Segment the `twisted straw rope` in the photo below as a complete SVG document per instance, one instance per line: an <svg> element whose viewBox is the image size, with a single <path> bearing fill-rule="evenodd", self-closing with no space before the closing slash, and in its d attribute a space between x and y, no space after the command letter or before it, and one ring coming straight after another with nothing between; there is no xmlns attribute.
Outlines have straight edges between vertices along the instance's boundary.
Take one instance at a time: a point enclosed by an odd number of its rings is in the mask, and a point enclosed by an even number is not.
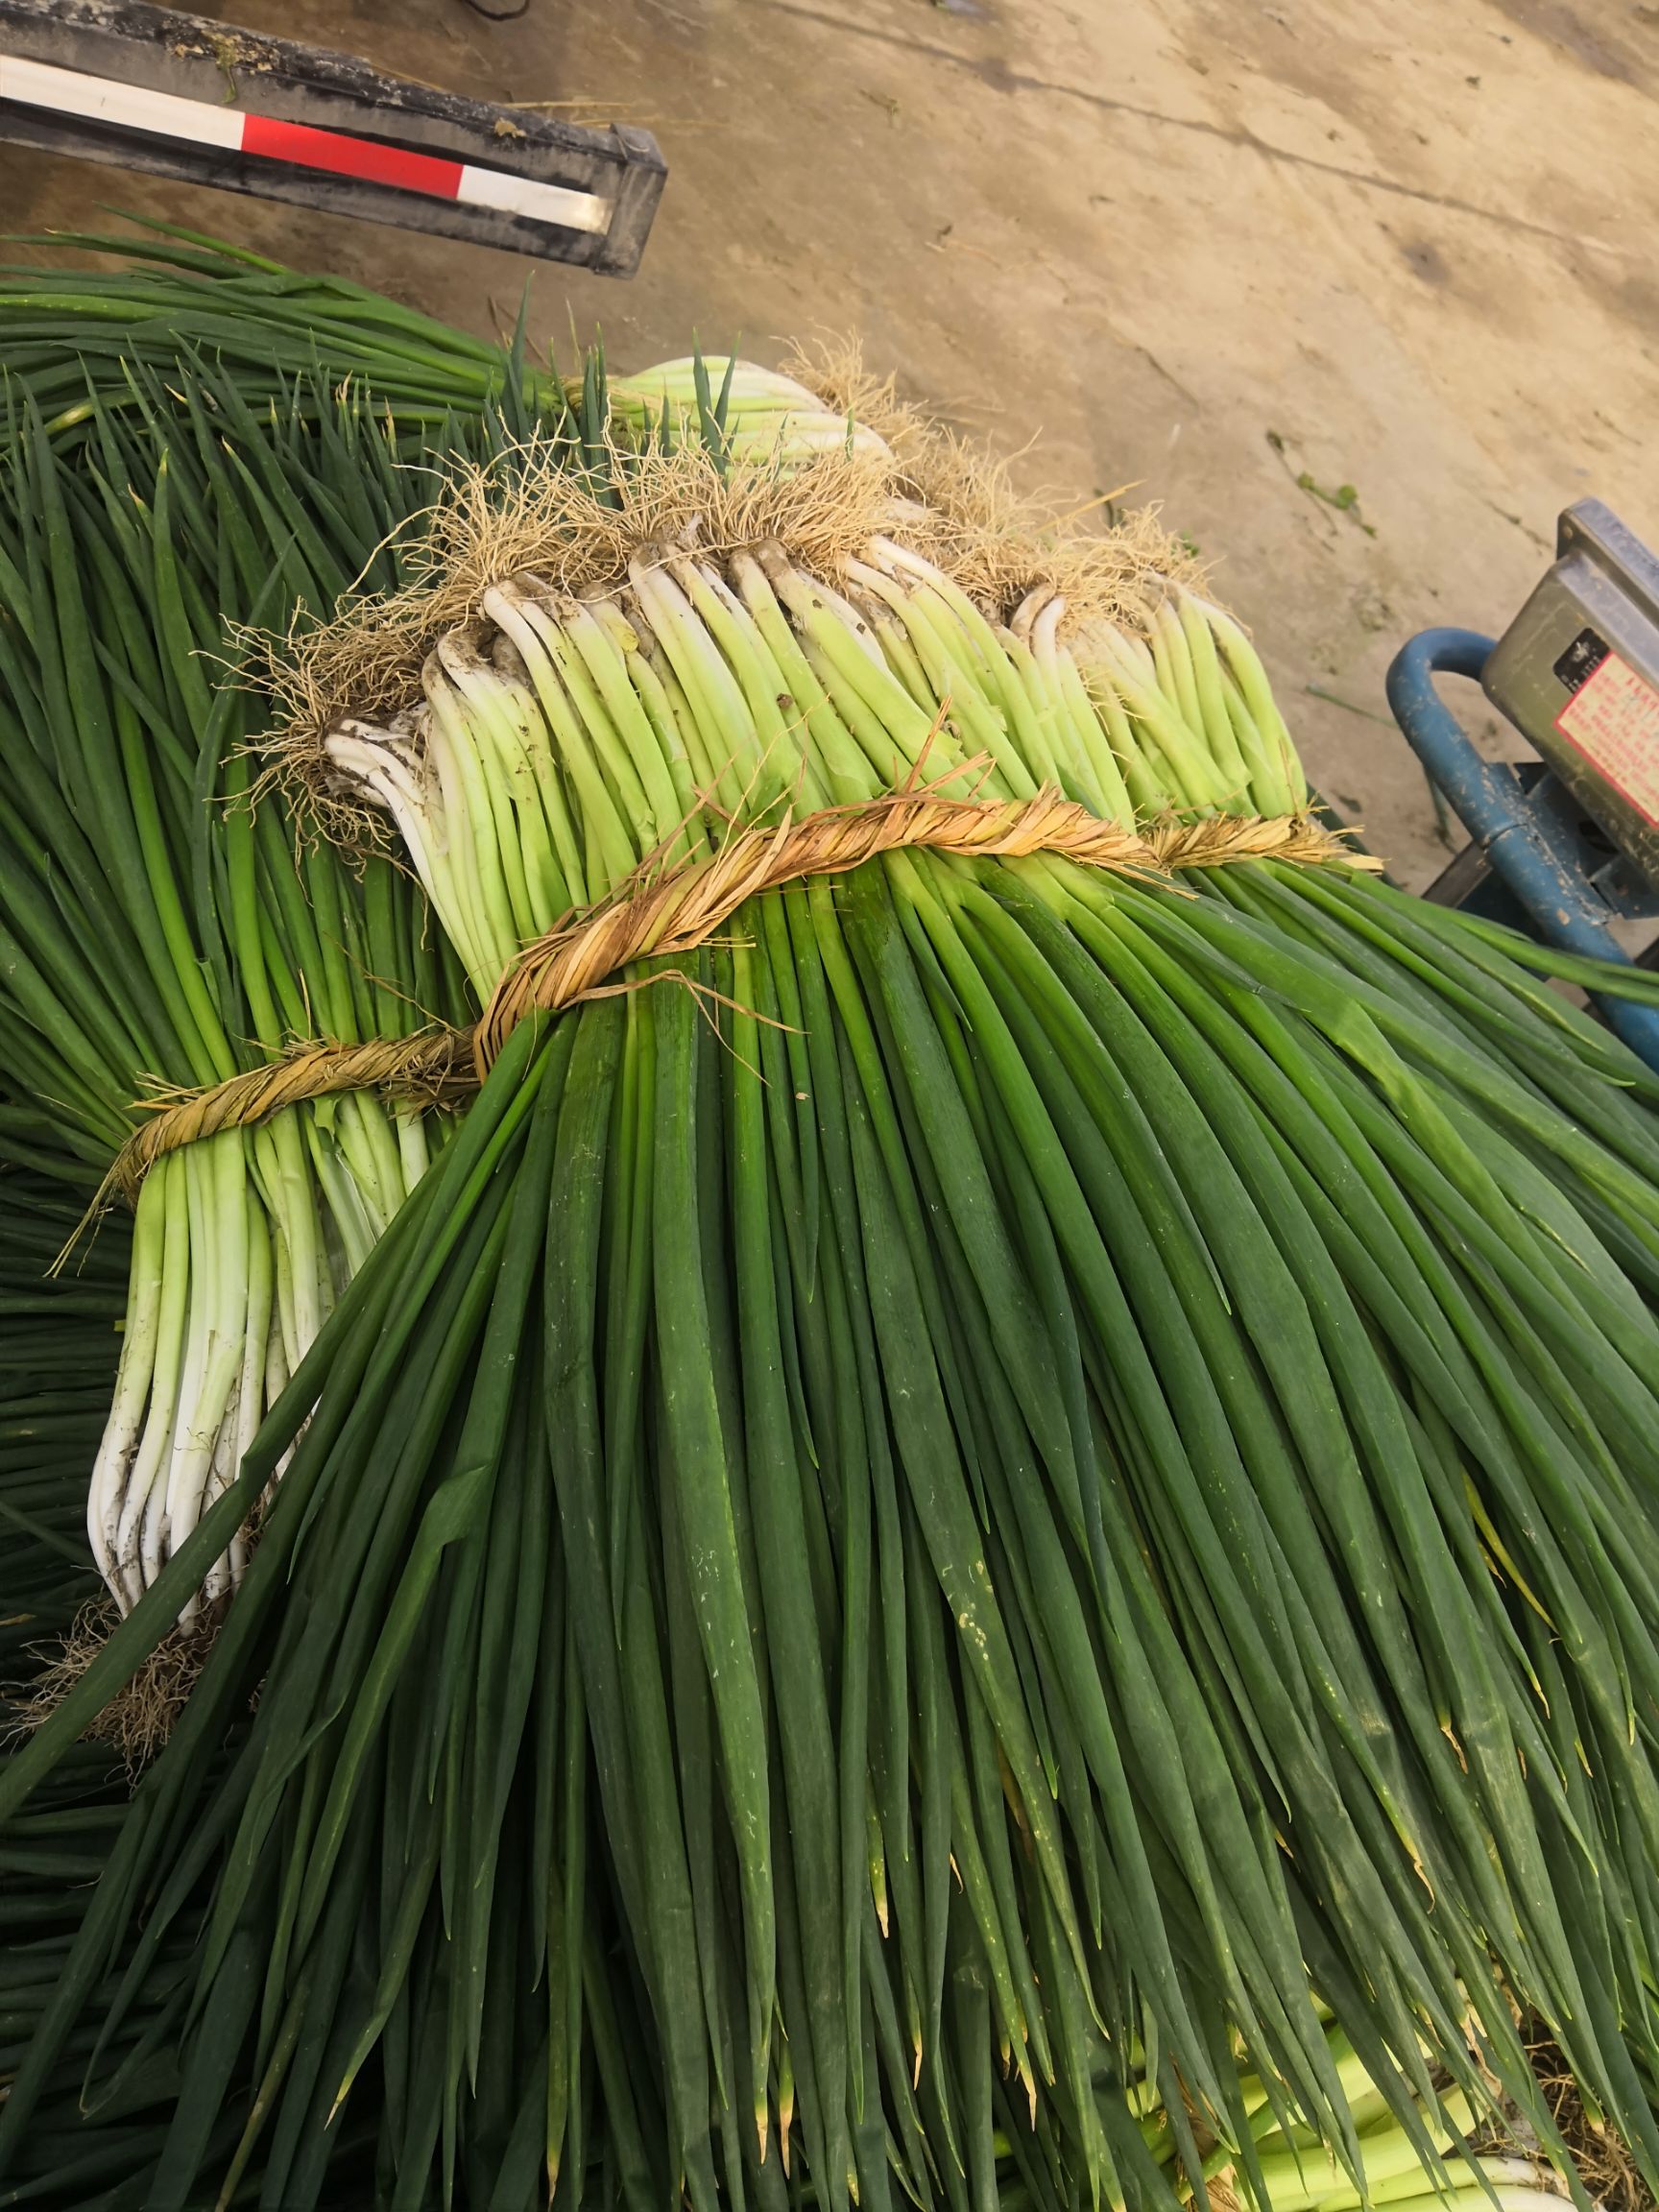
<svg viewBox="0 0 1659 2212"><path fill-rule="evenodd" d="M154 1093L134 1104L151 1116L123 1145L106 1177L106 1190L116 1188L132 1202L146 1173L163 1154L198 1140L266 1119L291 1104L356 1091L376 1090L433 1102L463 1096L475 1090L469 1032L434 1026L403 1039L374 1040L352 1046L314 1042L296 1047L279 1060L202 1090Z"/></svg>
<svg viewBox="0 0 1659 2212"><path fill-rule="evenodd" d="M166 1152L204 1137L252 1123L303 1100L370 1088L438 1102L480 1087L511 1030L532 1012L555 1013L601 994L636 959L688 954L709 941L747 900L795 879L848 872L887 852L921 849L982 857L1049 854L1112 873L1164 879L1184 869L1271 858L1306 865L1381 866L1307 813L1272 818L1219 816L1190 824L1168 816L1140 830L1124 830L1046 787L1029 801L990 804L948 799L932 791L901 792L860 805L738 830L712 856L623 886L614 898L531 943L500 979L481 1019L470 1030L432 1028L406 1039L346 1046L310 1043L278 1061L201 1091L142 1101L152 1116L119 1152L105 1184L133 1199L147 1170Z"/></svg>
<svg viewBox="0 0 1659 2212"><path fill-rule="evenodd" d="M1310 863L1362 859L1310 816L1273 819L1219 817L1190 825L1169 817L1142 833L1104 820L1047 786L1031 799L993 805L946 799L931 791L896 793L877 801L739 831L710 858L625 889L615 900L543 936L503 975L472 1035L474 1068L481 1083L512 1028L532 1010L559 1011L604 988L610 978L638 957L686 954L707 942L746 900L795 879L848 872L887 852L919 848L973 856L1022 856L1044 852L1110 872L1162 877L1181 868L1272 856Z"/></svg>

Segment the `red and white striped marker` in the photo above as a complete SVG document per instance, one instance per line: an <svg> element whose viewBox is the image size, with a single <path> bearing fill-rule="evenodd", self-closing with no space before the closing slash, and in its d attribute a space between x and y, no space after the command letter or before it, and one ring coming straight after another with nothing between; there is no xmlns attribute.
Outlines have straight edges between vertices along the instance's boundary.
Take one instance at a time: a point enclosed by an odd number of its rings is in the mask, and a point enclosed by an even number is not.
<svg viewBox="0 0 1659 2212"><path fill-rule="evenodd" d="M0 98L154 135L164 136L353 178L430 197L503 211L571 229L601 233L609 228L610 205L597 195L312 126L288 123L230 106L205 104L0 53Z"/></svg>

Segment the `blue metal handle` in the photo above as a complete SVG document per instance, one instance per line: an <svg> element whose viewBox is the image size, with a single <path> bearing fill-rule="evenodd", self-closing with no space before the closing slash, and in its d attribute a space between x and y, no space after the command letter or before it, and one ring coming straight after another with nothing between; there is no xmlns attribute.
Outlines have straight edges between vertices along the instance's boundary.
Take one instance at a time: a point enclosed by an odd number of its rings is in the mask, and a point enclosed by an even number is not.
<svg viewBox="0 0 1659 2212"><path fill-rule="evenodd" d="M1445 628L1421 632L1399 651L1386 675L1386 693L1394 715L1434 784L1441 790L1485 854L1494 872L1527 911L1544 939L1575 955L1628 964L1629 957L1606 925L1606 905L1588 878L1572 839L1530 807L1513 768L1484 760L1435 688L1436 674L1453 674L1479 680L1494 640L1472 631ZM1597 1003L1619 1036L1648 1064L1659 1070L1659 1010L1605 996Z"/></svg>

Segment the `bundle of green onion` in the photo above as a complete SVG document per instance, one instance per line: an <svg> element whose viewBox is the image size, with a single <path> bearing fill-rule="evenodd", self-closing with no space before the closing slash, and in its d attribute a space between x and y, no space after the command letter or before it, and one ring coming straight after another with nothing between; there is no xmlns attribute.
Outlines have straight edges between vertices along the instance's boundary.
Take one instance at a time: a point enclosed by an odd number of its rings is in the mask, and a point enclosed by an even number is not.
<svg viewBox="0 0 1659 2212"><path fill-rule="evenodd" d="M170 376L180 363L214 362L233 381L239 400L252 410L296 403L325 412L342 382L377 399L405 430L425 424L442 451L458 422L504 410L512 422L560 411L560 383L529 369L519 349L510 354L346 279L302 275L254 252L170 225L133 217L138 235L57 233L36 242L60 252L79 247L126 266L61 269L16 263L0 270L0 316L8 381L28 396L54 439L82 436L98 418L142 404L132 386L135 368Z"/></svg>
<svg viewBox="0 0 1659 2212"><path fill-rule="evenodd" d="M0 1817L59 1790L82 1726L156 1644L286 1462L189 1704L113 1837L101 1882L38 1975L0 2126L0 2170L53 2202L75 2199L76 2107L143 2118L94 2146L110 2204L537 2203L928 2206L1169 2204L1216 2181L1278 2211L1536 2189L1517 2165L1461 2163L1502 2096L1575 2181L1516 2021L1539 2021L1649 2179L1657 2176L1659 1478L1659 1079L1533 974L1537 950L1339 867L1247 862L1158 881L918 850L756 897L693 955L638 963L603 997L513 1028L478 1097L357 1263L228 1483L59 1709L0 1776ZM323 822L381 809L476 1004L535 935L655 871L694 868L744 824L871 804L901 788L1015 803L1052 788L1114 822L1290 812L1306 785L1256 655L1236 625L1178 584L1110 621L1033 558L1017 598L977 596L903 510L833 565L790 547L786 499L771 540L639 537L630 557L497 576L389 708L384 685L314 730L306 799ZM663 421L615 448L596 363L566 454L620 517L645 512ZM705 372L691 380L711 497L742 469ZM274 436L280 472L325 421L313 394ZM812 497L813 460L775 444L764 466ZM318 467L297 506L340 512L344 484Z"/></svg>
<svg viewBox="0 0 1659 2212"><path fill-rule="evenodd" d="M818 883L759 905L701 980L733 1013L722 1044L672 994L585 1016L600 1101L545 1106L550 1238L584 1251L547 1282L547 1450L575 1571L568 1595L601 1778L618 1776L603 1814L668 2080L669 2167L692 2176L709 2089L726 2123L724 2186L754 2152L732 2109L785 2134L798 2098L812 2175L859 2176L857 2104L878 2074L918 2192L995 2042L1022 2080L1049 2079L1090 2187L1130 2187L1121 2149L1083 2090L1103 2062L1088 2022L1142 2031L1208 2099L1206 2008L1245 2031L1339 2143L1342 2107L1307 2051L1304 1972L1358 1994L1403 2067L1408 2020L1427 2011L1451 2064L1461 1975L1483 1954L1573 2041L1596 1960L1550 1865L1565 1836L1587 1837L1556 1722L1627 1738L1623 1695L1652 1650L1608 1535L1632 1516L1646 1555L1658 1336L1642 1297L1659 1231L1654 1131L1622 1092L1656 1084L1591 1025L1362 882L1262 869L1174 900L1044 862L968 865L906 856L837 897ZM605 896L649 854L679 861L724 819L857 803L926 773L943 794L1029 798L1046 783L1127 822L1131 791L1246 811L1304 788L1256 660L1237 629L1185 594L1159 611L1144 647L1100 627L1026 647L916 555L880 541L837 590L765 546L719 561L642 553L621 596L563 599L518 578L484 595L485 629L439 642L407 728L330 734L327 760L385 803L481 994L526 934ZM653 1786L685 1823L685 1890L654 1898L642 1767L685 1729L720 1755L702 1905L686 1752ZM995 1800L951 1804L952 1739L972 1788L974 1714L984 1711L1031 1869L1022 1904L996 1892ZM928 1866L957 1868L982 1981L967 2051L943 2008L957 1944ZM635 1670L660 1585L659 1721L595 1691L613 1663ZM1612 1639L1573 1635L1573 1673L1498 1599L1498 1564L1549 1623L1619 1622ZM855 2030L871 1914L888 1942L892 2046ZM441 1649L490 1636L485 1565L500 1523L479 1500L470 1625L448 1614ZM733 1966L686 2032L709 1912L724 1889ZM1567 1551L1538 1506L1566 1484L1602 1500ZM1497 2072L1523 2081L1504 2004L1470 1989ZM591 1224L561 1165L573 1119L605 1191ZM1604 2100L1623 2063L1593 2029L1577 2053ZM1264 1821L1291 1832L1296 1881L1244 1841ZM945 1599L958 1642L894 1626ZM1513 1366L1522 1320L1552 1352L1524 1382ZM1615 1752L1638 1804L1652 1787L1645 1747ZM526 1086L560 1084L561 1032L523 1074ZM883 1519L876 1437L905 1476ZM1575 1091L1594 1137L1549 1105L1550 1087ZM1151 1567L1165 1612L1126 1620ZM937 2104L917 2111L902 2076L919 2068ZM450 2047L474 2052L479 1988ZM702 1659L705 1711L679 1712ZM1650 2032L1639 1970L1622 1990ZM701 1939L675 1960L681 1909Z"/></svg>
<svg viewBox="0 0 1659 2212"><path fill-rule="evenodd" d="M385 859L351 867L318 846L301 852L279 800L251 804L243 692L211 677L236 618L330 603L410 508L414 487L384 429L354 406L306 397L260 425L232 379L178 364L186 402L131 368L122 409L86 402L86 440L73 458L50 442L32 404L21 410L0 509L0 740L8 800L0 830L0 1027L6 1070L0 1141L9 1156L95 1184L132 1128L135 1103L157 1086L201 1087L279 1055L292 1039L398 1037L432 1016L464 1014L459 976L428 939L421 898ZM86 1520L95 1558L121 1610L132 1605L222 1488L351 1274L422 1172L438 1127L421 1110L353 1093L167 1153L142 1183L115 1401L95 1460ZM202 1601L212 1607L242 1571L246 1542L240 1530L204 1578ZM352 489L337 505L323 498L330 480Z"/></svg>

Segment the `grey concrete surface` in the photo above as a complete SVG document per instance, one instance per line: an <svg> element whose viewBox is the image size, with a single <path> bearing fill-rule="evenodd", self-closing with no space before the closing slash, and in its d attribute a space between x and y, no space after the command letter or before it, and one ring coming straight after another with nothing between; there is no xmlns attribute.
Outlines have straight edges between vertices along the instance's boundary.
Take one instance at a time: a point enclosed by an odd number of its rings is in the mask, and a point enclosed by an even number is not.
<svg viewBox="0 0 1659 2212"><path fill-rule="evenodd" d="M624 285L542 267L534 277L532 328L564 348L602 326L613 360L631 368L701 343L775 359L793 333L854 330L906 391L1015 456L1019 478L1069 507L1119 489L1124 501L1155 499L1214 566L1214 588L1252 624L1315 776L1409 880L1424 881L1444 858L1421 780L1385 716L1382 676L1397 641L1429 621L1502 627L1548 558L1558 507L1594 490L1659 542L1659 5L1643 0L533 0L519 20L490 24L459 0L235 0L204 12L356 51L380 65L479 95L647 125L671 163L668 190L641 275ZM339 270L480 331L512 319L529 264L441 242L0 150L0 194L12 228L85 225L108 203L165 212L300 263Z"/></svg>

